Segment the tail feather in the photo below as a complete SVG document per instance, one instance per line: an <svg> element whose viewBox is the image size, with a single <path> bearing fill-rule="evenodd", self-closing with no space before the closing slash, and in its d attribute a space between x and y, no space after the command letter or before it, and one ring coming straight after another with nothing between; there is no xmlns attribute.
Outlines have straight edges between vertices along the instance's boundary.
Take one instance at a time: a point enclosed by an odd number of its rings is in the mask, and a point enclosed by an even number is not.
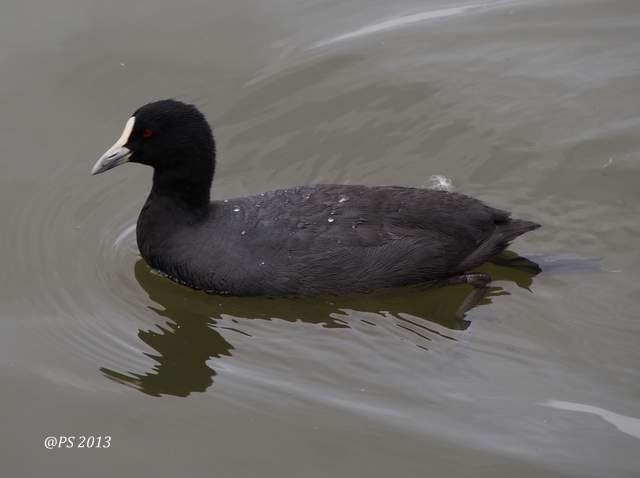
<svg viewBox="0 0 640 478"><path fill-rule="evenodd" d="M461 262L457 269L459 273L467 271L474 268L487 261L487 260L503 251L509 245L512 240L525 233L540 227L540 224L524 220L512 219L508 219L498 222L492 234Z"/></svg>
<svg viewBox="0 0 640 478"><path fill-rule="evenodd" d="M497 224L496 231L492 236L499 235L508 243L517 237L525 233L538 228L542 225L529 221L517 219L512 219L502 223Z"/></svg>

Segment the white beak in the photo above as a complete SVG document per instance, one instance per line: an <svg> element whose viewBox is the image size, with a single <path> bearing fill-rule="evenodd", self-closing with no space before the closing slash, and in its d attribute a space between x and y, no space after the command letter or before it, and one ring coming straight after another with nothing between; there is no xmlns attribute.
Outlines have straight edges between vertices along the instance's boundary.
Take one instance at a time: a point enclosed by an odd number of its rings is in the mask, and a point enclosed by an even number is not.
<svg viewBox="0 0 640 478"><path fill-rule="evenodd" d="M131 116L128 120L120 137L96 162L91 171L91 175L102 173L128 161L132 153L130 149L124 146L127 142L133 129L135 121L135 117Z"/></svg>

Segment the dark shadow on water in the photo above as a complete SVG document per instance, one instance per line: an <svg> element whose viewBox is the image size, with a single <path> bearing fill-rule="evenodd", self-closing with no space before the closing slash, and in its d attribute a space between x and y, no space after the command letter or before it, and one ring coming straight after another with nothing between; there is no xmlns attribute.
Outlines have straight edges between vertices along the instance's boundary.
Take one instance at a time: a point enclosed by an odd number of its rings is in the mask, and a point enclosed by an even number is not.
<svg viewBox="0 0 640 478"><path fill-rule="evenodd" d="M449 338L429 327L430 322L452 330L466 330L471 322L464 317L473 307L491 303L492 299L509 293L500 287L490 287L475 289L468 285L443 287L435 287L426 285L384 290L373 293L319 298L284 298L211 296L176 284L150 270L142 259L135 264L135 277L152 301L160 305L148 307L167 321L152 330L139 330L138 337L158 353L147 355L158 363L150 371L143 374L116 371L101 367L102 373L108 378L153 396L169 395L185 397L194 392L202 392L212 385L216 371L209 366L208 360L231 355L234 348L218 330L224 328L218 323L222 316L236 318L240 321L250 319L297 321L321 325L328 328L349 328L344 310L379 313L386 312L398 321L398 326L424 337L416 328ZM490 273L494 281L510 281L527 290L540 270L537 264L507 251L493 263L484 264L479 270ZM242 333L239 327L232 330Z"/></svg>

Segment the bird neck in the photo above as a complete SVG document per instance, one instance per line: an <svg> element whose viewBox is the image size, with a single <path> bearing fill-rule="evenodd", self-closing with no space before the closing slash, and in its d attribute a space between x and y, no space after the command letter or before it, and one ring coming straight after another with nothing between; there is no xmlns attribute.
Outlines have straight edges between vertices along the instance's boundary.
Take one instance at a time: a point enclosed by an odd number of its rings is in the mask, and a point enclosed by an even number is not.
<svg viewBox="0 0 640 478"><path fill-rule="evenodd" d="M204 210L209 206L210 200L210 191L213 175L213 171L203 171L202 174L194 175L194 171L184 171L182 175L180 171L170 171L154 170L153 183L149 199L156 198L162 198L169 201L182 208L192 211Z"/></svg>

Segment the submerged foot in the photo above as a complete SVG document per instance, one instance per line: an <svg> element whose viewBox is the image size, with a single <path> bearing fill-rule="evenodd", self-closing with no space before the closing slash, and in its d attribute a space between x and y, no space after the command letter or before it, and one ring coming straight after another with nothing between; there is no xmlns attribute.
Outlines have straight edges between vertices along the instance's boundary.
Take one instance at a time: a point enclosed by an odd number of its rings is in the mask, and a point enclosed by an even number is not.
<svg viewBox="0 0 640 478"><path fill-rule="evenodd" d="M441 285L452 285L469 284L477 288L481 288L485 287L492 280L489 274L482 272L473 272L451 277L445 279L440 282Z"/></svg>

